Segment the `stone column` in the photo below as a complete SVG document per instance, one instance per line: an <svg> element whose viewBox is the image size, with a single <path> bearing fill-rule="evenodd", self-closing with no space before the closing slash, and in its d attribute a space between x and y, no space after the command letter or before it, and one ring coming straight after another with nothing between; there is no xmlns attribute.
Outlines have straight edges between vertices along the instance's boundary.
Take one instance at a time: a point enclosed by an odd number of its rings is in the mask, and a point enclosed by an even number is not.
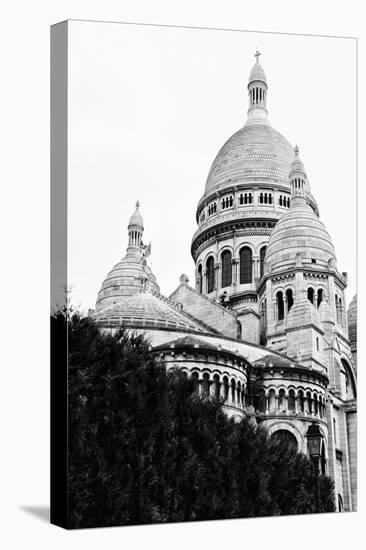
<svg viewBox="0 0 366 550"><path fill-rule="evenodd" d="M203 294L207 294L207 271L208 270L204 269L202 271L202 290Z"/></svg>

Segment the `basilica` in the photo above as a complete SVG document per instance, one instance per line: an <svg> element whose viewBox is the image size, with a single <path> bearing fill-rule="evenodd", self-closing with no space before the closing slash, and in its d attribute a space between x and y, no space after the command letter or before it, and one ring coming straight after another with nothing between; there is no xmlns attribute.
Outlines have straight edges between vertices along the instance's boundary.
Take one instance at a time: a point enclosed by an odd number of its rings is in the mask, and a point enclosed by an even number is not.
<svg viewBox="0 0 366 550"><path fill-rule="evenodd" d="M144 333L151 344L151 353L168 368L179 368L196 380L197 391L204 398L222 398L227 415L238 418L248 414L255 422L266 426L269 436L285 438L301 452L308 453L306 433L310 425L317 425L322 435L320 471L330 476L335 482L335 504L338 511L356 511L357 486L356 451L357 304L355 296L346 310L344 293L347 283L347 274L339 270L332 240L323 223L297 146L293 147L269 122L267 108L267 80L257 52L247 87L249 102L247 119L243 127L226 141L213 161L202 197L196 208L197 229L192 238L191 253L196 267L193 285L185 274L180 276L178 288L167 298L161 294L158 282L149 266L150 247L143 244L144 225L138 202L128 224L128 243L125 256L113 267L102 283L92 315L103 330L116 330L121 327Z"/></svg>

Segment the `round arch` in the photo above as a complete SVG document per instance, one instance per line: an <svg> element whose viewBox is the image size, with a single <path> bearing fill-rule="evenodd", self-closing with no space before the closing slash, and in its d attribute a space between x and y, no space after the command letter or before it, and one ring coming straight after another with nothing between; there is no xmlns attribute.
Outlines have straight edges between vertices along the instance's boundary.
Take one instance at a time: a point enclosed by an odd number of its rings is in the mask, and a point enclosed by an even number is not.
<svg viewBox="0 0 366 550"><path fill-rule="evenodd" d="M297 451L303 451L304 445L304 440L303 436L300 431L296 426L289 422L285 421L275 422L268 427L268 436L271 437L274 432L281 430L289 431L293 435L297 442Z"/></svg>

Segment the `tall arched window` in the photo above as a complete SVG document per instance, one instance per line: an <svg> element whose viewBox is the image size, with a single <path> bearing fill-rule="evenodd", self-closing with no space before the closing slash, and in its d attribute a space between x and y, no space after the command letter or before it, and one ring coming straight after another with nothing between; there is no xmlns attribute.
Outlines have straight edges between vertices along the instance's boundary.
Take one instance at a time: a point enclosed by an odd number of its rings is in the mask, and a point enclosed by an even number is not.
<svg viewBox="0 0 366 550"><path fill-rule="evenodd" d="M292 388L289 392L288 397L288 409L291 411L295 411L295 393L293 389Z"/></svg>
<svg viewBox="0 0 366 550"><path fill-rule="evenodd" d="M264 273L264 263L266 251L266 246L263 246L260 250L260 275L261 279Z"/></svg>
<svg viewBox="0 0 366 550"><path fill-rule="evenodd" d="M282 291L278 291L276 295L277 311L277 320L279 320L279 321L284 319L284 302L283 295Z"/></svg>
<svg viewBox="0 0 366 550"><path fill-rule="evenodd" d="M300 390L298 393L298 404L300 412L304 412L304 395L302 391Z"/></svg>
<svg viewBox="0 0 366 550"><path fill-rule="evenodd" d="M198 268L198 290L201 294L202 292L202 263Z"/></svg>
<svg viewBox="0 0 366 550"><path fill-rule="evenodd" d="M239 257L240 259L240 284L247 284L252 282L252 250L248 247L243 247L240 251Z"/></svg>
<svg viewBox="0 0 366 550"><path fill-rule="evenodd" d="M324 297L324 293L323 289L318 289L317 294L317 307L319 307L321 303L322 302Z"/></svg>
<svg viewBox="0 0 366 550"><path fill-rule="evenodd" d="M214 257L210 256L207 261L206 265L207 275L207 292L210 293L214 290L214 277L215 279L214 270Z"/></svg>
<svg viewBox="0 0 366 550"><path fill-rule="evenodd" d="M292 289L287 289L286 292L287 307L287 311L289 312L293 304L293 293Z"/></svg>
<svg viewBox="0 0 366 550"><path fill-rule="evenodd" d="M232 283L232 256L230 251L226 250L222 253L221 257L222 269L222 288L230 286Z"/></svg>
<svg viewBox="0 0 366 550"><path fill-rule="evenodd" d="M313 304L314 304L314 289L310 287L309 287L307 291L307 296L309 301Z"/></svg>

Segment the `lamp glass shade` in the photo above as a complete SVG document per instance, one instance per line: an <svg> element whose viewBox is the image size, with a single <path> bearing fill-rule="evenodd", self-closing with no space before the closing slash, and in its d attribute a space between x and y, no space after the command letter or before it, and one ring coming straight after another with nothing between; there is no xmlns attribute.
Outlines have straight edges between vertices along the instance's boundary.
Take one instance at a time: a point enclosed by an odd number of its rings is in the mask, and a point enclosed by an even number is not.
<svg viewBox="0 0 366 550"><path fill-rule="evenodd" d="M309 427L306 436L308 443L309 451L311 457L319 457L321 453L321 446L323 435L320 430L318 425L314 421Z"/></svg>

